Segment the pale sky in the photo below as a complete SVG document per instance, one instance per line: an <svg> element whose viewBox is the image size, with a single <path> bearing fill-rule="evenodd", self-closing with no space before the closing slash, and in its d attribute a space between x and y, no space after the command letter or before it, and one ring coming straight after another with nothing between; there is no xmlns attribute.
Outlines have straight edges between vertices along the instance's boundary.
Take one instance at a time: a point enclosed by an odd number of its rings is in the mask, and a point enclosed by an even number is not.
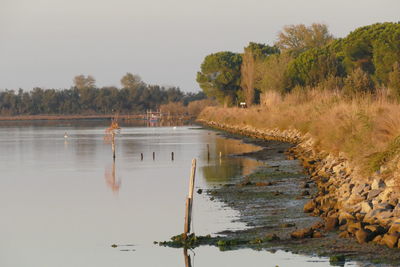
<svg viewBox="0 0 400 267"><path fill-rule="evenodd" d="M178 86L184 91L198 91L199 87L194 79L204 57L209 54L220 51L242 52L243 48L251 41L269 44L273 44L278 33L284 25L303 23L307 25L316 22L328 24L331 32L337 37L343 37L356 28L378 22L390 21L395 22L400 21L400 0L192 0L0 0L0 89L15 89L22 88L28 91L34 87L51 88L70 88L73 77L80 74L95 76L97 86L120 86L120 78L128 72L140 75L146 83L170 86Z"/></svg>

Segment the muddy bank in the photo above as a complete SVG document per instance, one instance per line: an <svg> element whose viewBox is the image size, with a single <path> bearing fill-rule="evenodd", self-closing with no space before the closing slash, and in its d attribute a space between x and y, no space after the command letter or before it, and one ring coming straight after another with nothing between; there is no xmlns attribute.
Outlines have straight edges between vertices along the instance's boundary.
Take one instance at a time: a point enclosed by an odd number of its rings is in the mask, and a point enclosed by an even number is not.
<svg viewBox="0 0 400 267"><path fill-rule="evenodd" d="M279 143L266 143L266 149L259 152L241 156L250 156L265 161L266 165L255 173L233 184L209 191L210 196L241 212L240 219L251 227L243 231L222 233L233 239L261 239L266 236L277 235L279 240L258 243L257 247L271 249L288 249L294 252L329 256L340 254L352 259L365 261L399 263L400 257L397 249L391 249L387 247L397 247L400 233L400 223L397 219L397 212L400 208L396 188L391 180L385 180L377 174L367 179L360 179L351 174L355 171L344 157L334 157L326 153L314 151L312 140L294 131L260 131L256 129L239 129L215 123L203 123L211 127L261 140L279 140L296 144L291 147L287 147L288 151L285 156L279 147L275 154L267 150ZM300 162L306 169L307 173L303 174Z"/></svg>

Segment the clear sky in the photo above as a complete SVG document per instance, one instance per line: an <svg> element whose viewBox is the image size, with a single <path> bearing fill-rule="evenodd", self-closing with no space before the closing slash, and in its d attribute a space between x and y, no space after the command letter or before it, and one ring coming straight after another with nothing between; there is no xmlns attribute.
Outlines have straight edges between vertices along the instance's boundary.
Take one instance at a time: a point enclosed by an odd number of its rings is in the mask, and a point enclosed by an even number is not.
<svg viewBox="0 0 400 267"><path fill-rule="evenodd" d="M378 22L391 21L400 21L400 0L0 0L0 89L14 89L21 88L28 90L38 86L45 88L70 88L73 77L79 74L89 74L95 76L98 86L120 86L120 78L128 72L140 75L146 83L178 86L184 91L195 91L199 90L195 77L203 58L208 54L220 51L240 52L251 41L273 44L277 34L284 25L316 22L328 24L331 31L336 37L342 37L358 27Z"/></svg>

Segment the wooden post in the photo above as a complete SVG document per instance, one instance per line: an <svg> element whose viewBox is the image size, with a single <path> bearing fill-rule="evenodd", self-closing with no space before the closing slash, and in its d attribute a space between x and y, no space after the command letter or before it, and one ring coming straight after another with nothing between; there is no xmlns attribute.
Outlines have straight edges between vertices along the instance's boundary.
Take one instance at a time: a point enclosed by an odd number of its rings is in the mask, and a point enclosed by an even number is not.
<svg viewBox="0 0 400 267"><path fill-rule="evenodd" d="M222 152L220 150L219 155L220 160L222 157Z"/></svg>
<svg viewBox="0 0 400 267"><path fill-rule="evenodd" d="M141 153L141 161L143 161L143 153Z"/></svg>
<svg viewBox="0 0 400 267"><path fill-rule="evenodd" d="M185 209L185 214L184 229L184 233L187 237L187 235L190 231L190 210L191 212L190 203L190 199L188 198L186 198Z"/></svg>
<svg viewBox="0 0 400 267"><path fill-rule="evenodd" d="M116 156L115 155L115 134L113 130L112 132L112 148L113 158L114 160Z"/></svg>
<svg viewBox="0 0 400 267"><path fill-rule="evenodd" d="M190 178L189 185L189 192L188 196L186 200L185 218L184 233L186 235L190 233L191 217L192 213L193 199L194 186L195 182L196 164L196 159L193 159L192 161L192 165Z"/></svg>
<svg viewBox="0 0 400 267"><path fill-rule="evenodd" d="M153 160L155 160L155 152L153 152Z"/></svg>
<svg viewBox="0 0 400 267"><path fill-rule="evenodd" d="M171 160L174 161L174 152L171 152Z"/></svg>
<svg viewBox="0 0 400 267"><path fill-rule="evenodd" d="M191 262L190 254L189 256L188 253L187 248L184 248L184 253L185 267L192 267Z"/></svg>
<svg viewBox="0 0 400 267"><path fill-rule="evenodd" d="M207 158L208 162L210 159L210 155L209 144L207 144Z"/></svg>

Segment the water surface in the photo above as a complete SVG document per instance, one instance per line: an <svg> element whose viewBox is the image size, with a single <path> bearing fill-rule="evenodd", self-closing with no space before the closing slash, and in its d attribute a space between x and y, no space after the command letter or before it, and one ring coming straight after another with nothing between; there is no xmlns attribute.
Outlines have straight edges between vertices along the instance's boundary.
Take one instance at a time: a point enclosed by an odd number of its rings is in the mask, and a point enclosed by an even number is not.
<svg viewBox="0 0 400 267"><path fill-rule="evenodd" d="M227 155L257 150L259 147L224 138L215 132L195 127L147 127L124 124L116 142L117 146L116 162L112 161L111 146L104 142L105 129L108 125L108 121L76 122L9 122L0 124L0 196L2 216L0 222L0 266L29 266L33 267L54 266L86 266L185 266L182 250L155 246L152 241L163 241L183 231L183 221L185 198L187 193L191 162L194 157L198 160L196 180L196 190L218 186L233 177L250 173L262 163L248 158L232 157ZM280 251L273 253L246 249L237 251L221 252L216 247L201 247L189 253L194 261L192 266L241 266L245 265L256 266L329 266L328 260L303 256ZM199 235L213 233L229 229L242 229L247 226L233 221L240 215L219 202L211 201L205 194L196 194L194 201L194 231ZM210 158L206 157L209 144ZM112 248L111 244L118 244L117 248ZM174 151L174 161L170 158ZM66 131L68 138L63 138Z"/></svg>

